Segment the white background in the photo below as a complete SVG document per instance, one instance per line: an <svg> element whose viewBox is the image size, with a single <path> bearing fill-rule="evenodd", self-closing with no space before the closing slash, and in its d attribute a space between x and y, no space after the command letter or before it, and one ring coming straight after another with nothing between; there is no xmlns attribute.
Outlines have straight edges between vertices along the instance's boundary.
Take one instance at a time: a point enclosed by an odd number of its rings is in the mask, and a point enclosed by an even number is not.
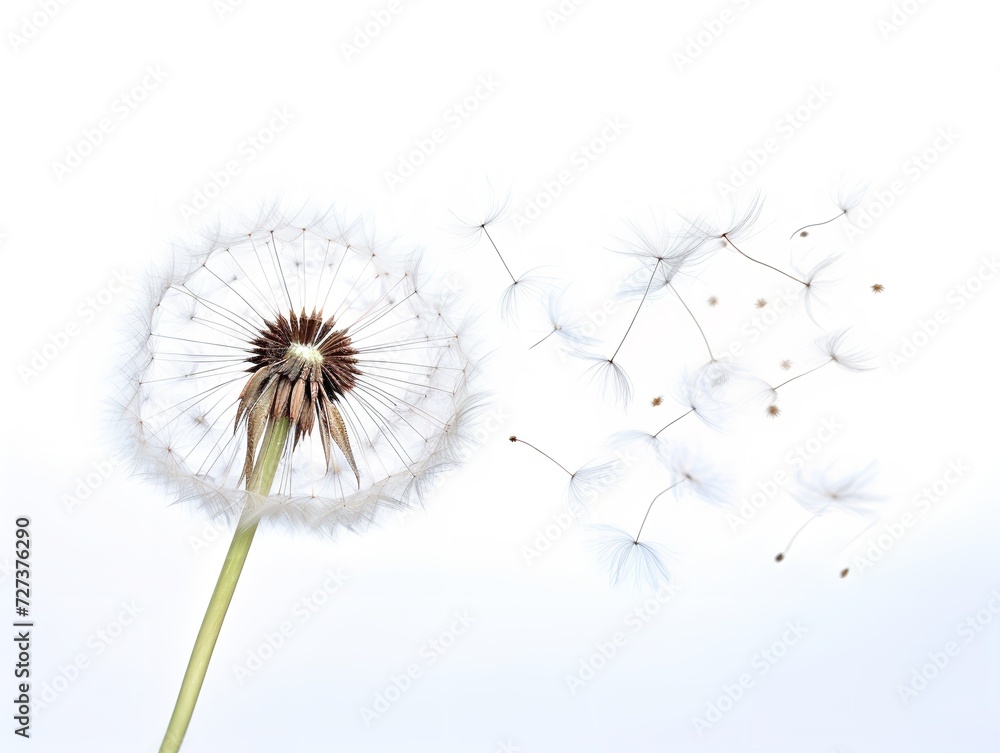
<svg viewBox="0 0 1000 753"><path fill-rule="evenodd" d="M907 2L908 13L887 2L611 3L551 4L431 2L315 4L250 0L224 13L209 0L153 6L122 2L43 4L16 0L3 10L3 180L0 187L6 365L3 371L3 611L11 616L13 518L32 517L33 690L51 701L34 713L31 741L14 738L11 704L2 710L4 751L156 750L229 535L118 467L106 480L91 475L113 452L106 417L118 383L122 326L144 270L168 254L171 239L224 210L276 198L375 216L381 234L426 247L436 271L462 285L482 316L496 406L482 448L420 510L364 534L329 539L269 529L254 544L183 749L187 751L717 751L993 751L1000 731L1000 619L989 610L996 572L996 281L955 310L954 293L997 254L997 8L987 2ZM865 523L845 518L816 522L780 567L772 557L807 516L783 489L736 531L724 514L689 499L661 504L647 526L649 538L669 546L676 595L663 604L609 585L575 524L530 564L523 555L562 507L560 471L505 437L516 431L574 467L598 455L613 430L662 426L678 407L647 405L705 357L696 333L674 301L645 306L621 356L638 390L627 415L603 398L554 347L525 348L546 330L532 311L508 328L495 315L504 274L488 245L465 248L448 232L453 212L474 218L488 203L488 181L520 208L565 169L573 179L530 226L497 225L494 237L518 271L543 264L572 286L581 313L599 310L631 267L614 250L628 220L715 212L726 205L721 187L768 138L774 147L737 195L766 194L765 215L747 248L779 267L808 252L843 252L826 326L847 326L878 359L879 370L861 376L828 368L789 387L776 422L752 413L720 436L686 420L675 435L739 480L737 504L776 472L795 470L784 459L831 418L841 427L810 464L880 462L881 526L843 551ZM717 257L686 289L709 336L721 348L746 341L747 365L775 383L784 357L804 367L816 328L797 307L760 335L753 300L778 298L785 280L730 254ZM835 214L832 198L841 179L870 181L869 209L898 181L893 200L863 233L849 239L842 219L796 243L791 230ZM642 466L595 505L593 520L633 528L665 473ZM912 523L877 562L841 581L837 572L908 511ZM361 712L413 662L422 673L386 712L367 726ZM573 694L565 680L620 630L626 640L593 678ZM904 702L899 689L951 640L958 651L920 693ZM242 684L234 670L285 621L294 633ZM432 666L423 648L464 610L476 621ZM905 365L888 360L941 308L948 320ZM961 480L926 508L912 502L951 462L968 467ZM386 178L437 127L443 142L399 185ZM296 606L339 568L348 581L306 620ZM753 683L707 731L694 724L745 673ZM291 122L249 160L245 139L267 127L275 108L292 114ZM582 172L579 149L599 136L610 117L626 127ZM36 352L75 322L78 332L36 375L24 376ZM184 209L234 159L238 170L193 220ZM807 632L764 674L759 653L782 641L789 620ZM133 281L97 313L87 301L107 289L117 271ZM482 76L497 83L466 118L453 118ZM633 311L620 306L599 334L608 343L620 337ZM349 50L374 12L392 19L356 53ZM3 640L3 699L14 693L12 641ZM967 643L958 626L984 609L981 630ZM104 117L111 122L96 148L79 145ZM134 110L119 100L149 83ZM69 172L56 166L80 150L88 152ZM829 92L819 108L807 105L813 88Z"/></svg>

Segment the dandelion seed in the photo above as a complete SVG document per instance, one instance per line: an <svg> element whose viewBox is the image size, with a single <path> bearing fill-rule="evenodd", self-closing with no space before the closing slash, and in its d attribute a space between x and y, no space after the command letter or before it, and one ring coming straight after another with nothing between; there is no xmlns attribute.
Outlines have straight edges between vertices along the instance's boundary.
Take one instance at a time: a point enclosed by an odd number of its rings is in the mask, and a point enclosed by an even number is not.
<svg viewBox="0 0 1000 753"><path fill-rule="evenodd" d="M803 298L807 313L812 321L816 324L814 305L818 303L828 308L822 300L822 296L840 280L827 277L828 270L839 260L840 255L833 255L821 260L812 267L804 272L796 269L796 272L802 276L804 280Z"/></svg>
<svg viewBox="0 0 1000 753"><path fill-rule="evenodd" d="M776 415L772 410L777 399L779 389L834 362L848 371L861 372L876 368L870 364L871 358L866 352L856 347L847 347L846 340L849 330L845 329L829 333L817 339L812 346L820 352L822 359L820 363L804 372L788 379L773 387L766 383L760 382L763 386L756 397L766 403L765 411L771 416ZM786 362L791 367L791 361L783 361L781 365L784 369Z"/></svg>
<svg viewBox="0 0 1000 753"><path fill-rule="evenodd" d="M772 404L766 408L767 414L771 417L777 417L781 414L780 408L776 405Z"/></svg>
<svg viewBox="0 0 1000 753"><path fill-rule="evenodd" d="M832 477L830 468L810 477L798 476L798 490L794 497L795 501L812 515L795 533L783 550L774 558L778 562L783 561L797 537L815 520L834 510L842 510L859 516L868 517L874 513L873 506L882 499L868 490L874 478L874 462L859 471Z"/></svg>
<svg viewBox="0 0 1000 753"><path fill-rule="evenodd" d="M540 298L549 290L549 281L544 277L536 274L537 270L531 270L519 276L515 276L489 231L490 227L501 222L505 218L510 206L510 192L502 200L498 200L490 185L488 208L483 219L477 222L468 222L453 214L458 221L457 234L466 237L473 243L479 241L484 234L501 263L511 282L503 291L499 306L502 318L508 322L514 320L523 301L528 298Z"/></svg>
<svg viewBox="0 0 1000 753"><path fill-rule="evenodd" d="M759 309L766 307L767 303L766 299L760 298L755 302L755 306Z"/></svg>
<svg viewBox="0 0 1000 753"><path fill-rule="evenodd" d="M781 360L780 367L785 370L790 370L793 364L791 360Z"/></svg>
<svg viewBox="0 0 1000 753"><path fill-rule="evenodd" d="M883 284L877 283L872 285L871 286L871 290L876 294L884 292L885 288Z"/></svg>
<svg viewBox="0 0 1000 753"><path fill-rule="evenodd" d="M804 281L780 269L749 255L737 245L750 236L755 224L759 219L763 208L763 198L758 192L745 209L739 210L734 201L730 205L730 211L727 218L719 222L713 222L700 219L691 221L692 232L701 234L706 246L710 240L719 240L723 246L728 246L747 259L759 265L766 267L795 281L802 285L807 285Z"/></svg>
<svg viewBox="0 0 1000 753"><path fill-rule="evenodd" d="M619 293L626 298L641 293L640 300L626 330L612 355L607 358L596 356L585 351L575 351L577 356L592 362L590 369L599 380L605 393L611 392L624 407L631 399L631 382L623 368L615 361L633 327L645 302L651 295L670 287L673 279L693 259L704 244L703 238L690 235L670 235L656 243L639 233L638 239L629 246L628 242L620 253L641 259L649 276L643 284L634 286L625 285Z"/></svg>
<svg viewBox="0 0 1000 753"><path fill-rule="evenodd" d="M232 231L218 231L196 248L179 250L170 269L150 283L132 334L136 347L129 359L121 408L125 439L137 469L161 481L174 496L236 523L236 532L202 627L161 750L177 751L187 729L225 613L260 521L328 532L366 527L387 511L418 502L434 478L460 461L469 431L472 365L467 334L436 307L420 276L418 257L402 257L374 240L360 223L348 224L331 213L285 218L272 208L255 221L240 221Z"/></svg>
<svg viewBox="0 0 1000 753"><path fill-rule="evenodd" d="M617 475L620 464L618 460L588 463L575 471L571 471L548 454L532 444L515 435L511 435L508 439L512 443L521 443L547 459L569 476L566 493L568 505L574 516L579 517L586 508L586 504L599 496L599 491L613 483Z"/></svg>
<svg viewBox="0 0 1000 753"><path fill-rule="evenodd" d="M714 307L718 305L719 299L715 296L710 296L707 300L709 306Z"/></svg>
<svg viewBox="0 0 1000 753"><path fill-rule="evenodd" d="M669 581L670 575L664 561L666 557L665 552L658 544L640 541L621 529L613 526L604 525L591 527L598 536L594 548L603 565L610 572L610 583L613 587L627 582L636 590L642 590Z"/></svg>
<svg viewBox="0 0 1000 753"><path fill-rule="evenodd" d="M842 217L846 217L850 222L850 213L860 205L867 190L868 183L859 183L850 187L843 182L839 188L835 203L840 211L833 217L824 221L803 226L791 234L789 238L793 238L797 235L806 238L809 234L807 229L828 224Z"/></svg>
<svg viewBox="0 0 1000 753"><path fill-rule="evenodd" d="M663 396L655 396L651 401L652 407L657 407L661 405L663 401Z"/></svg>
<svg viewBox="0 0 1000 753"><path fill-rule="evenodd" d="M589 346L594 343L594 339L584 333L585 323L571 317L563 311L563 302L566 291L550 291L546 301L546 309L550 330L546 335L529 347L529 351L554 336L565 344L578 347L583 346Z"/></svg>

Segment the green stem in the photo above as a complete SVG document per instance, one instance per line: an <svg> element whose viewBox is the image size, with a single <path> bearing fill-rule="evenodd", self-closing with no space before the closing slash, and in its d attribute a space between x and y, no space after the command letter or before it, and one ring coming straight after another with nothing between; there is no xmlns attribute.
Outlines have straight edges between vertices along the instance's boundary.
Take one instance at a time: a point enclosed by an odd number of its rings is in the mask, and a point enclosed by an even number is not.
<svg viewBox="0 0 1000 753"><path fill-rule="evenodd" d="M197 637L168 727L159 753L176 753L179 749L191 719L220 631L257 528L257 521L246 523L247 514L253 503L252 499L247 500ZM269 494L284 448L289 429L289 419L283 418L269 423L247 487L248 492L264 496Z"/></svg>

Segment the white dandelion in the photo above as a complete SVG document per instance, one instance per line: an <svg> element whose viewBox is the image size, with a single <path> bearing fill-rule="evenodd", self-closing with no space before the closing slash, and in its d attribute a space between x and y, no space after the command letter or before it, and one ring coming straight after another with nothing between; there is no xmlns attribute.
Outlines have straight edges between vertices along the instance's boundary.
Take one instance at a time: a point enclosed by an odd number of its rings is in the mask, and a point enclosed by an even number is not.
<svg viewBox="0 0 1000 753"><path fill-rule="evenodd" d="M151 277L137 311L121 409L126 442L138 470L163 483L174 497L236 524L236 532L189 665L162 750L177 750L185 733L227 608L259 522L286 525L333 534L342 529L364 529L387 511L417 503L437 475L455 466L463 455L470 424L483 404L472 389L474 355L462 319L428 288L420 272L418 254L403 255L374 240L361 223L346 223L334 213L285 216L271 209L252 221L238 220L191 247L178 249L168 267Z"/></svg>

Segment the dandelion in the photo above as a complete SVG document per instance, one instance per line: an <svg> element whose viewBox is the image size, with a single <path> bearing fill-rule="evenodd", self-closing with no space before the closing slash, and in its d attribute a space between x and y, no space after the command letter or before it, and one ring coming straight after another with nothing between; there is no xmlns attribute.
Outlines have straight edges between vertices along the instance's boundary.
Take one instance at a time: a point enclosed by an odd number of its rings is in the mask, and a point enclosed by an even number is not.
<svg viewBox="0 0 1000 753"><path fill-rule="evenodd" d="M885 288L884 284L877 283L870 286L872 291L877 294L884 292Z"/></svg>
<svg viewBox="0 0 1000 753"><path fill-rule="evenodd" d="M575 516L579 517L586 508L586 504L597 497L601 489L606 487L613 483L618 473L620 464L619 460L614 460L588 463L575 471L571 471L548 454L534 445L515 435L511 435L508 440L512 443L519 443L527 446L548 460L569 476L566 492L568 505Z"/></svg>
<svg viewBox="0 0 1000 753"><path fill-rule="evenodd" d="M235 534L195 644L161 751L176 751L185 735L221 626L259 523L268 522L326 532L367 527L387 511L419 502L437 476L457 464L482 401L473 392L467 327L426 288L417 256L404 257L373 240L360 223L346 224L332 213L284 217L274 209L204 240L197 248L179 250L167 271L151 279L137 320L122 407L127 442L139 470L161 481L173 495L235 523Z"/></svg>
<svg viewBox="0 0 1000 753"><path fill-rule="evenodd" d="M867 491L875 476L875 464L871 463L861 470L844 475L833 477L831 468L810 477L800 476L798 480L799 489L794 497L797 503L810 513L811 517L795 532L783 550L774 558L778 562L783 561L795 540L811 522L836 509L864 517L870 517L874 512L873 506L882 498Z"/></svg>
<svg viewBox="0 0 1000 753"><path fill-rule="evenodd" d="M840 211L833 217L824 221L803 226L791 234L790 239L796 236L805 237L809 235L808 228L816 227L828 224L842 217L850 219L850 213L860 205L867 190L868 183L860 183L849 187L846 183L842 183L838 191L835 203Z"/></svg>

